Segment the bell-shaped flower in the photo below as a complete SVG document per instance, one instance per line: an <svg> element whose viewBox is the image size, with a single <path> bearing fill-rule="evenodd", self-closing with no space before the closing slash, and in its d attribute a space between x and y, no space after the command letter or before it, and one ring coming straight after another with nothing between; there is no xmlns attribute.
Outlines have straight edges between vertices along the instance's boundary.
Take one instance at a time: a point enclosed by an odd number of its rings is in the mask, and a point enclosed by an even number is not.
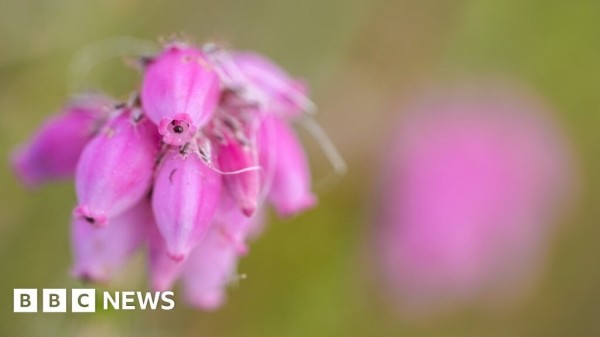
<svg viewBox="0 0 600 337"><path fill-rule="evenodd" d="M101 226L106 224L110 218L121 213L136 204L149 192L152 182L153 170L159 147L159 142L156 127L135 108L124 108L120 113L111 119L94 139L87 144L77 166L75 183L77 196L79 204L74 211L75 216L82 218L92 224Z"/></svg>
<svg viewBox="0 0 600 337"><path fill-rule="evenodd" d="M233 198L245 215L251 216L257 208L258 200L261 187L260 183L261 175L256 145L255 131L248 135L242 126L237 127L232 125L227 126L220 123L214 123L213 130L217 135L214 142L217 154L219 167L223 174L223 179L224 185L227 191Z"/></svg>
<svg viewBox="0 0 600 337"><path fill-rule="evenodd" d="M218 103L220 92L220 80L213 67L206 59L202 52L193 47L182 44L174 44L166 47L164 51L148 63L145 70L141 93L142 104L148 117L158 126L164 142L171 145L180 146L191 140L197 130L206 124L212 116Z"/></svg>
<svg viewBox="0 0 600 337"><path fill-rule="evenodd" d="M184 290L184 299L191 305L204 310L213 310L219 308L226 300L226 286L238 279L236 272L239 258L247 253L246 240L252 235L256 235L262 226L264 219L260 210L253 216L249 218L240 211L235 202L230 196L224 194L216 217L208 235L193 251L186 262L182 272L182 279Z"/></svg>
<svg viewBox="0 0 600 337"><path fill-rule="evenodd" d="M265 180L269 186L268 199L280 216L289 217L313 207L317 201L311 189L311 177L307 158L302 145L290 125L285 121L272 116L266 116L263 121L259 130L259 138L258 143L260 163L265 172Z"/></svg>
<svg viewBox="0 0 600 337"><path fill-rule="evenodd" d="M230 52L214 44L209 44L204 47L207 56L215 66L225 86L239 95L246 101L258 105L261 111L276 114L281 117L297 117L306 112L313 112L317 109L314 104L307 96L307 87L304 81L292 78L289 74L273 61L262 55L252 52Z"/></svg>
<svg viewBox="0 0 600 337"><path fill-rule="evenodd" d="M129 259L134 252L146 240L147 232L154 222L149 200L142 200L141 202L114 218L110 226L100 227L91 226L83 219L75 217L72 222L71 235L71 241L74 257L73 275L86 281L107 282Z"/></svg>
<svg viewBox="0 0 600 337"><path fill-rule="evenodd" d="M307 96L307 86L303 81L292 78L289 74L271 60L257 53L247 52L238 52L233 54L235 64L239 70L247 80L253 91L257 92L266 104L265 108L269 111L287 117L297 117L306 112L314 112L315 108L314 104Z"/></svg>
<svg viewBox="0 0 600 337"><path fill-rule="evenodd" d="M157 169L152 200L153 207L158 227L164 239L169 256L175 260L183 260L188 253L203 239L209 229L217 209L221 193L222 180L220 174L206 162L201 157L196 148L192 148L189 153L170 149L164 155Z"/></svg>
<svg viewBox="0 0 600 337"><path fill-rule="evenodd" d="M72 178L75 173L75 169L80 156L86 144L98 131L107 118L109 113L112 109L113 102L106 97L97 95L87 95L76 98L71 102L58 114L52 117L42 125L32 139L22 145L13 153L12 160L13 169L24 183L31 187L35 187L48 181Z"/></svg>
<svg viewBox="0 0 600 337"><path fill-rule="evenodd" d="M148 267L151 289L155 291L165 291L171 289L174 283L178 278L185 263L185 261L176 261L169 255L165 241L156 224L154 223L148 230Z"/></svg>

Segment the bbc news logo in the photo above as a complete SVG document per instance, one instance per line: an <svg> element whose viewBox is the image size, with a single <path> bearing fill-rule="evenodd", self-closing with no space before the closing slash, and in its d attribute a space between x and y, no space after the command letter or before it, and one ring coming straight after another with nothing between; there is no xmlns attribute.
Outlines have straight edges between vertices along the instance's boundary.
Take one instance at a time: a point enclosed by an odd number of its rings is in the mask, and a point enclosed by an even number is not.
<svg viewBox="0 0 600 337"><path fill-rule="evenodd" d="M104 291L101 296L102 300L102 310L134 310L138 309L143 310L171 310L175 308L174 295L172 291L161 292L119 291L114 292ZM42 312L66 313L68 309L66 304L70 303L70 312L79 313L85 313L96 312L96 289L70 289L70 296L67 296L67 289L42 289L40 301L42 305ZM13 311L16 313L31 313L38 312L39 307L38 298L38 289L32 288L27 289L14 289L13 296Z"/></svg>

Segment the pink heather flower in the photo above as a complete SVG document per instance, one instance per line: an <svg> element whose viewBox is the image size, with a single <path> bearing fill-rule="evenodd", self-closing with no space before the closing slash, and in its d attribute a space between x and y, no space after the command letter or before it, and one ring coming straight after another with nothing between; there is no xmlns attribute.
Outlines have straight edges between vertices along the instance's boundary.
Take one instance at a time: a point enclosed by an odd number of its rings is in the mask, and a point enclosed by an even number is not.
<svg viewBox="0 0 600 337"><path fill-rule="evenodd" d="M240 278L237 274L237 264L240 256L248 253L244 242L262 226L263 220L260 211L249 219L234 206L224 218L218 217L206 240L193 251L183 271L182 279L186 301L191 305L200 309L209 310L215 310L222 306L226 299L226 286Z"/></svg>
<svg viewBox="0 0 600 337"><path fill-rule="evenodd" d="M77 98L72 101L58 114L45 122L30 141L20 147L12 155L12 167L22 181L30 187L35 187L52 180L60 180L74 177L76 164L85 145L101 127L108 116L113 104L111 100L105 97L97 95L86 95Z"/></svg>
<svg viewBox="0 0 600 337"><path fill-rule="evenodd" d="M226 123L219 121L214 123L213 128L211 131L215 136L216 140L214 141L220 170L224 173L223 180L225 187L245 215L251 216L256 209L261 188L261 182L256 144L255 131L245 132L244 127L231 125L234 122Z"/></svg>
<svg viewBox="0 0 600 337"><path fill-rule="evenodd" d="M153 216L149 201L143 199L141 202L113 219L113 223L109 226L99 228L99 227L90 226L88 222L80 218L74 218L71 231L71 239L74 256L74 265L72 271L75 276L88 281L107 282L116 271L121 268L134 252L145 241L147 230L153 226Z"/></svg>
<svg viewBox="0 0 600 337"><path fill-rule="evenodd" d="M206 310L214 310L222 306L225 300L225 287L235 279L238 256L237 252L230 246L229 238L219 232L217 227L211 230L202 244L197 246L190 256L183 270L182 281L184 289L184 297L187 303L195 307Z"/></svg>
<svg viewBox="0 0 600 337"><path fill-rule="evenodd" d="M220 81L212 66L205 58L202 52L191 46L176 44L166 47L164 51L149 63L145 71L141 93L142 104L148 117L157 125L165 143L172 145L180 146L191 140L197 130L206 124L212 116L217 105L220 93Z"/></svg>
<svg viewBox="0 0 600 337"><path fill-rule="evenodd" d="M218 206L221 193L221 175L218 173L203 160L196 149L192 149L186 153L173 150L167 151L157 169L153 193L152 203L158 227L164 239L169 255L175 260L181 260L201 241L208 231Z"/></svg>
<svg viewBox="0 0 600 337"><path fill-rule="evenodd" d="M146 118L139 115L140 111L134 108L125 108L118 115L111 119L95 138L88 143L82 154L77 166L75 183L79 205L74 211L74 215L84 219L94 225L105 225L111 217L116 216L137 203L149 192L152 182L153 170L156 157L158 153L159 143L156 127Z"/></svg>
<svg viewBox="0 0 600 337"><path fill-rule="evenodd" d="M307 158L302 146L294 131L288 123L275 117L266 117L261 125L259 132L259 152L261 165L265 171L266 181L270 182L270 187L268 199L280 216L287 217L295 215L313 207L316 203L316 198L311 190L311 178Z"/></svg>
<svg viewBox="0 0 600 337"><path fill-rule="evenodd" d="M304 82L293 78L275 63L264 56L250 52L229 52L214 45L208 45L206 48L208 57L212 60L220 74L223 82L230 89L236 92L247 101L258 104L260 111L273 113L286 118L301 116L305 112L315 112L315 105L307 96L307 87Z"/></svg>
<svg viewBox="0 0 600 337"><path fill-rule="evenodd" d="M424 101L407 109L405 115L386 154L385 166L382 176L381 212L379 216L380 230L377 243L388 286L398 298L401 307L414 313L435 311L477 299L512 299L533 280L548 242L552 221L567 198L572 181L571 161L564 140L540 107L530 100L505 91L482 92L453 94Z"/></svg>
<svg viewBox="0 0 600 337"><path fill-rule="evenodd" d="M167 249L164 238L156 224L153 224L148 230L148 266L151 289L155 291L166 291L172 288L175 282L179 276L186 261L177 261L173 259Z"/></svg>
<svg viewBox="0 0 600 337"><path fill-rule="evenodd" d="M264 219L261 212L257 212L253 217L249 218L242 214L235 202L228 194L222 194L218 211L206 237L192 251L185 261L175 261L169 257L162 237L157 229L152 234L150 245L150 265L149 265L152 288L157 291L163 291L172 287L174 282L182 276L186 300L192 305L201 309L212 310L222 305L225 299L225 288L236 277L235 272L238 259L248 251L245 240L255 238L261 230Z"/></svg>
<svg viewBox="0 0 600 337"><path fill-rule="evenodd" d="M287 117L298 117L304 112L312 112L314 109L314 105L307 96L307 88L304 82L293 78L276 64L267 58L257 53L245 52L238 52L233 55L234 62L248 80L251 87L260 92L261 96L265 97L268 109Z"/></svg>
<svg viewBox="0 0 600 337"><path fill-rule="evenodd" d="M195 46L173 42L158 55L144 64L145 70L140 96L108 112L90 98L69 106L63 114L48 122L34 139L12 158L15 169L26 183L34 185L50 180L75 175L77 205L73 212L71 242L74 254L73 275L84 280L107 282L141 245L147 245L150 286L157 291L167 291L180 279L188 303L198 308L210 310L220 307L226 299L226 287L237 278L236 269L239 258L248 252L248 243L262 232L264 220L263 197L267 197L278 213L284 216L294 215L314 205L309 168L302 146L288 122L305 111L314 110L303 83L292 78L270 60L255 54L228 52L218 49L200 51Z"/></svg>

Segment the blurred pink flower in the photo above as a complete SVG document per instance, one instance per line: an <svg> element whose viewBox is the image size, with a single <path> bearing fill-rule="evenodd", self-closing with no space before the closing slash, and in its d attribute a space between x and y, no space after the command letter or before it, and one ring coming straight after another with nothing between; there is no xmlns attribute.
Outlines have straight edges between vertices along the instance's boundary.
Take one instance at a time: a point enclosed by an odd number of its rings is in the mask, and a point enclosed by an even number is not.
<svg viewBox="0 0 600 337"><path fill-rule="evenodd" d="M575 179L568 145L544 109L531 98L505 90L479 90L450 93L422 100L406 109L386 154L381 183L378 245L387 288L391 289L401 307L413 313L434 311L467 303L480 299L484 300L517 298L536 276L541 264L556 217L570 198Z"/></svg>
<svg viewBox="0 0 600 337"><path fill-rule="evenodd" d="M207 55L212 61L225 86L239 95L246 101L257 105L260 111L286 118L293 118L301 116L304 112L315 112L316 108L314 104L308 97L308 87L304 81L294 78L274 62L266 57L255 52L229 52L209 43L204 49Z"/></svg>
<svg viewBox="0 0 600 337"><path fill-rule="evenodd" d="M12 157L13 168L23 182L29 186L34 187L49 181L72 178L75 173L75 169L80 156L86 144L98 131L108 117L114 103L109 98L98 95L85 95L73 99L61 112L45 122L30 141L19 147Z"/></svg>
<svg viewBox="0 0 600 337"><path fill-rule="evenodd" d="M292 127L287 122L271 116L264 119L259 131L258 142L261 165L265 171L265 179L270 182L270 188L268 194L268 199L280 216L285 217L293 216L315 206L317 201L311 189L311 179L309 165L303 148Z"/></svg>
<svg viewBox="0 0 600 337"><path fill-rule="evenodd" d="M148 228L153 224L153 217L149 201L145 199L115 218L110 226L100 228L92 226L84 219L76 218L72 219L71 238L74 258L73 275L86 281L106 282L128 261L130 257L145 241Z"/></svg>

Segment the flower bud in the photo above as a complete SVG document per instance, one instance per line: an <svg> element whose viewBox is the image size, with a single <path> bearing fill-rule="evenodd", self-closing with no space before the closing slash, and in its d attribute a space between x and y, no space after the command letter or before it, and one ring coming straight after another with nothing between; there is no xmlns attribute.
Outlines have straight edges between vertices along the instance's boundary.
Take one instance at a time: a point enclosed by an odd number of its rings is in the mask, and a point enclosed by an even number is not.
<svg viewBox="0 0 600 337"><path fill-rule="evenodd" d="M199 128L206 124L211 117L218 103L220 91L220 79L205 58L202 52L190 46L182 45L173 45L168 47L159 55L149 63L145 71L141 92L142 103L148 117L157 125L165 143L177 146L183 145L191 139Z"/></svg>
<svg viewBox="0 0 600 337"><path fill-rule="evenodd" d="M155 222L148 230L148 240L149 250L148 265L150 281L150 285L153 291L165 291L171 289L174 283L178 278L185 263L184 261L176 261L169 256L165 242Z"/></svg>
<svg viewBox="0 0 600 337"><path fill-rule="evenodd" d="M125 264L133 253L145 240L147 231L154 221L149 201L143 199L141 202L114 218L111 225L100 228L89 225L84 219L78 218L73 219L71 231L71 240L74 256L74 265L71 272L78 278L99 282L106 282L121 267Z"/></svg>
<svg viewBox="0 0 600 337"><path fill-rule="evenodd" d="M193 306L206 310L215 310L225 303L226 295L225 291L227 286L238 278L236 274L237 264L240 256L247 253L246 241L249 236L257 233L263 222L262 212L258 212L253 216L249 218L240 211L235 202L229 195L223 194L216 217L208 235L194 250L185 264L182 275L185 297L186 301Z"/></svg>
<svg viewBox="0 0 600 337"><path fill-rule="evenodd" d="M244 76L248 83L262 100L266 109L281 116L290 117L297 117L306 112L313 112L315 109L314 103L307 97L307 87L304 82L293 78L275 63L267 58L257 53L245 52L240 52L233 55L234 62L237 67Z"/></svg>
<svg viewBox="0 0 600 337"><path fill-rule="evenodd" d="M149 191L152 183L153 169L159 146L158 136L155 126L147 119L139 116L139 110L126 108L108 122L98 135L87 144L77 165L75 186L79 205L74 211L74 215L84 219L94 225L105 225L111 217L119 214L139 202Z"/></svg>
<svg viewBox="0 0 600 337"><path fill-rule="evenodd" d="M297 117L306 112L314 112L316 108L314 104L307 96L307 87L304 82L293 78L276 64L264 56L250 52L230 52L213 44L209 44L204 47L207 56L219 74L223 85L241 97L245 102L257 105L261 111L276 114L281 117Z"/></svg>
<svg viewBox="0 0 600 337"><path fill-rule="evenodd" d="M316 198L311 190L311 178L307 159L301 143L288 123L275 117L269 116L264 119L259 131L259 153L261 166L266 172L266 181L270 182L270 189L268 195L268 199L280 216L287 217L292 216L312 207L316 204Z"/></svg>
<svg viewBox="0 0 600 337"><path fill-rule="evenodd" d="M12 156L13 169L24 183L31 187L35 187L48 181L72 178L75 173L75 169L80 156L86 144L98 131L108 116L112 103L110 99L102 96L90 95L80 97L72 101L62 112L46 121L30 141L18 148Z"/></svg>
<svg viewBox="0 0 600 337"><path fill-rule="evenodd" d="M178 151L169 150L164 156L157 170L154 187L152 202L158 227L165 241L168 254L175 260L182 260L204 237L209 229L217 209L221 193L221 175L203 161L197 152L183 154Z"/></svg>
<svg viewBox="0 0 600 337"><path fill-rule="evenodd" d="M255 139L241 139L237 138L230 132L227 131L222 133L222 138L216 142L218 157L219 168L226 173L223 177L224 185L239 207L246 216L251 216L254 212L257 206L260 189L260 171L251 168L258 168L258 157L256 151L256 143ZM251 170L244 171L246 168Z"/></svg>

